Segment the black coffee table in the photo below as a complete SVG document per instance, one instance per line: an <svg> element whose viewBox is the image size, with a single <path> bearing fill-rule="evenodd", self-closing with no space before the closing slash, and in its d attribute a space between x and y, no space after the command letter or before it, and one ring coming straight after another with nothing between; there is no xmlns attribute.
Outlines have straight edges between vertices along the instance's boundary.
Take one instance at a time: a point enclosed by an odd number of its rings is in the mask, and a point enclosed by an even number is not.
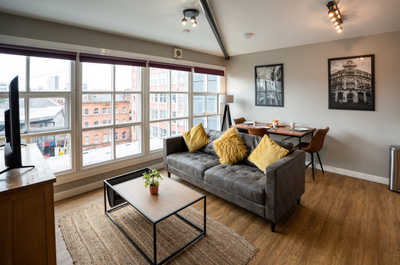
<svg viewBox="0 0 400 265"><path fill-rule="evenodd" d="M138 171L104 180L104 203L105 213L118 228L122 233L143 256L150 264L157 265L165 263L182 252L185 248L194 243L203 236L206 236L206 196L180 183L168 178L163 179L159 188L159 194L155 196L150 194L149 189L144 187L144 182L140 176L149 169L143 169ZM157 224L171 216L176 216L200 232L199 234L170 255L157 263ZM153 260L149 257L118 223L109 213L128 205L132 206L135 209L145 218L153 224ZM180 211L201 200L204 202L204 210L203 229L179 214ZM108 209L107 204L111 207Z"/></svg>

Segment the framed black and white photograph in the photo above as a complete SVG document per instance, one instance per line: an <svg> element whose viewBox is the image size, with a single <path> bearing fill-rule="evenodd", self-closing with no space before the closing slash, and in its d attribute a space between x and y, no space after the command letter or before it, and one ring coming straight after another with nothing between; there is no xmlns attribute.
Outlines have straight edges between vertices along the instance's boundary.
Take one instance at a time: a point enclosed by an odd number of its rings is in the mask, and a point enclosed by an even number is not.
<svg viewBox="0 0 400 265"><path fill-rule="evenodd" d="M283 64L275 64L269 65L255 66L255 106L271 106L284 107L284 75Z"/></svg>
<svg viewBox="0 0 400 265"><path fill-rule="evenodd" d="M361 55L363 56L358 56L328 59L329 87L329 109L361 110L371 111L375 111L375 83L374 60L374 55Z"/></svg>

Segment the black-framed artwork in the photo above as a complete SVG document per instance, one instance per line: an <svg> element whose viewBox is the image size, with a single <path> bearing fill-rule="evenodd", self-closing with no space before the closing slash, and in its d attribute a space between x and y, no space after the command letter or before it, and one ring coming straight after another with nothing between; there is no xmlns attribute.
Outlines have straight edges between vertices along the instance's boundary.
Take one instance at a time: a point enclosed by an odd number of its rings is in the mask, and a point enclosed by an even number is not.
<svg viewBox="0 0 400 265"><path fill-rule="evenodd" d="M272 64L270 65L265 65L255 66L255 106L269 106L284 107L284 73L283 64Z"/></svg>
<svg viewBox="0 0 400 265"><path fill-rule="evenodd" d="M329 101L329 109L359 110L370 111L375 111L375 80L374 55L362 55L360 56L356 56L328 59Z"/></svg>

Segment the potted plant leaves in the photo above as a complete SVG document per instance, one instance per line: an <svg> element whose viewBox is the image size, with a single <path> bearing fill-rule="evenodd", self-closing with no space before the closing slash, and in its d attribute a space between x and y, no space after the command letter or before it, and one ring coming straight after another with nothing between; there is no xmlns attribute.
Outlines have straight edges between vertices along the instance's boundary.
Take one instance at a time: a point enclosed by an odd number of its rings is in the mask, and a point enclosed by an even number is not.
<svg viewBox="0 0 400 265"><path fill-rule="evenodd" d="M146 188L149 187L151 195L157 195L158 193L158 188L160 184L160 180L162 180L162 176L160 174L157 169L153 169L144 173L143 174L144 184Z"/></svg>

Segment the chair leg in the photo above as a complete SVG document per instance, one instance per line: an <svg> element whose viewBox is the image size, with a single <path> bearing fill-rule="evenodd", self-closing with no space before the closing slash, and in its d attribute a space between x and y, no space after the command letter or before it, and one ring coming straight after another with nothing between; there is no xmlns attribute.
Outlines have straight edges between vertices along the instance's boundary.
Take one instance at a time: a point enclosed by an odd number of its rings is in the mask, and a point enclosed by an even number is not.
<svg viewBox="0 0 400 265"><path fill-rule="evenodd" d="M321 165L322 172L324 175L324 171L322 163L320 157L319 153L317 151L317 157L319 161L320 167Z"/></svg>
<svg viewBox="0 0 400 265"><path fill-rule="evenodd" d="M312 172L312 178L314 182L315 179L315 169L314 158L314 154L313 152L309 153L311 154L311 158Z"/></svg>
<svg viewBox="0 0 400 265"><path fill-rule="evenodd" d="M271 231L271 232L275 232L275 228L276 224L272 222L271 223L270 227Z"/></svg>

